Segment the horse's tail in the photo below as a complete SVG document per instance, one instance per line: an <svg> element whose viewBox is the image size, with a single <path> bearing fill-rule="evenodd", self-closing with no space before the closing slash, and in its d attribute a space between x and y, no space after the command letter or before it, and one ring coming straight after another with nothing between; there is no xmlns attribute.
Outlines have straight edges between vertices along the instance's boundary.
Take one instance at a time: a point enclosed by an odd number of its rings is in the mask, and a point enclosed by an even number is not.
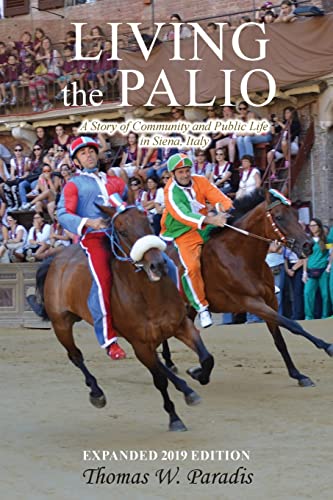
<svg viewBox="0 0 333 500"><path fill-rule="evenodd" d="M51 256L44 260L39 267L36 274L36 294L31 294L26 297L29 304L32 310L39 316L44 320L49 320L49 318L44 305L44 286L46 277L50 266L55 256Z"/></svg>

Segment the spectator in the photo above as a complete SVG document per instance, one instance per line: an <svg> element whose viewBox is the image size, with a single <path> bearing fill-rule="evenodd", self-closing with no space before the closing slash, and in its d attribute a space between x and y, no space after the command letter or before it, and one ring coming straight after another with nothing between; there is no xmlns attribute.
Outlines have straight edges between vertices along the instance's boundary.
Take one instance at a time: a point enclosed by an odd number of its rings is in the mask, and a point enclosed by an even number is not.
<svg viewBox="0 0 333 500"><path fill-rule="evenodd" d="M70 145L72 141L72 139L70 135L65 132L64 128L61 124L57 124L55 128L55 132L56 136L54 140L54 145L57 150L57 146L61 146L65 150L69 150Z"/></svg>
<svg viewBox="0 0 333 500"><path fill-rule="evenodd" d="M184 25L183 24L180 30L180 38L182 39L191 38L192 36L192 32L190 28ZM183 22L179 14L175 13L170 16L170 23L183 23ZM167 32L163 38L163 41L167 41L174 40L174 29L172 28Z"/></svg>
<svg viewBox="0 0 333 500"><path fill-rule="evenodd" d="M10 151L4 145L0 143L0 159L2 159L5 163L5 164L9 165L12 155Z"/></svg>
<svg viewBox="0 0 333 500"><path fill-rule="evenodd" d="M30 229L28 235L28 243L27 248L25 252L27 262L34 262L37 260L43 260L39 257L43 257L45 252L50 246L50 236L51 226L48 224L46 224L42 214L36 213L33 217L33 225Z"/></svg>
<svg viewBox="0 0 333 500"><path fill-rule="evenodd" d="M232 164L226 161L224 149L220 148L216 150L216 156L217 162L212 173L213 173L213 181L216 187L220 189L223 194L227 194L232 191L231 179L232 175Z"/></svg>
<svg viewBox="0 0 333 500"><path fill-rule="evenodd" d="M109 59L111 51L111 41L105 41L104 46L103 52L101 57L97 73L97 79L99 83L99 87L103 92L107 92L107 84L109 83L114 86L118 78L118 62Z"/></svg>
<svg viewBox="0 0 333 500"><path fill-rule="evenodd" d="M206 30L208 34L213 35L217 33L217 24L213 22L211 22L207 24L207 26Z"/></svg>
<svg viewBox="0 0 333 500"><path fill-rule="evenodd" d="M284 119L282 123L278 121L277 124L282 130L282 136L280 140L280 144L275 148L271 150L267 153L267 160L271 167L271 180L276 180L276 169L275 160L285 158L284 167L289 169L289 151L291 156L294 156L298 154L299 148L299 138L301 130L301 127L296 108L290 107L286 107L284 110ZM290 151L289 148L289 135L290 137Z"/></svg>
<svg viewBox="0 0 333 500"><path fill-rule="evenodd" d="M257 23L258 22L263 23L264 21L264 17L267 12L268 11L272 11L273 5L273 3L271 2L265 2L260 8L260 10L256 11L255 18Z"/></svg>
<svg viewBox="0 0 333 500"><path fill-rule="evenodd" d="M239 189L236 194L236 198L242 197L251 193L256 189L260 187L261 181L259 170L253 166L253 157L248 155L244 155L241 159L241 167L242 171L240 175Z"/></svg>
<svg viewBox="0 0 333 500"><path fill-rule="evenodd" d="M17 55L19 62L23 63L25 59L28 55L35 56L32 40L32 36L30 32L24 31L21 37L20 41L13 42L11 41L8 43L11 53Z"/></svg>
<svg viewBox="0 0 333 500"><path fill-rule="evenodd" d="M251 156L254 156L254 146L260 144L269 143L272 141L273 137L270 131L263 133L259 134L249 133L245 135L239 136L237 139L237 144L239 152L240 157L244 156L244 154ZM256 113L252 111L248 111L247 116L247 121L252 120L259 120L260 118Z"/></svg>
<svg viewBox="0 0 333 500"><path fill-rule="evenodd" d="M43 258L49 257L58 253L71 244L71 233L63 228L58 221L56 212L54 212L54 221L51 227L50 234L50 244L49 248L45 250L45 255Z"/></svg>
<svg viewBox="0 0 333 500"><path fill-rule="evenodd" d="M281 245L275 242L270 244L268 252L265 260L267 264L270 268L274 278L274 284L280 291L276 295L278 302L278 310L279 314L282 314L282 291L284 287L284 262L283 249Z"/></svg>
<svg viewBox="0 0 333 500"><path fill-rule="evenodd" d="M35 30L34 35L33 46L33 50L35 54L41 49L43 39L46 37L45 33L43 29L39 27L38 26Z"/></svg>
<svg viewBox="0 0 333 500"><path fill-rule="evenodd" d="M276 18L276 17L273 11L271 10L267 10L264 15L264 20L262 21L266 24L271 24L275 22Z"/></svg>
<svg viewBox="0 0 333 500"><path fill-rule="evenodd" d="M161 221L163 211L165 207L164 200L164 189L166 185L170 178L170 173L166 170L161 177L161 182L162 186L158 188L155 198L155 213L153 216L153 229L155 235L159 236L161 229L160 221Z"/></svg>
<svg viewBox="0 0 333 500"><path fill-rule="evenodd" d="M27 85L36 75L35 73L36 65L34 57L30 55L28 55L25 59L24 63L22 65L21 69L21 73L18 77L18 82L22 85Z"/></svg>
<svg viewBox="0 0 333 500"><path fill-rule="evenodd" d="M138 206L142 206L142 200L145 192L142 186L142 183L140 179L136 177L132 177L129 181L129 193L128 197L130 202ZM133 202L130 201L133 200Z"/></svg>
<svg viewBox="0 0 333 500"><path fill-rule="evenodd" d="M229 161L233 164L235 160L236 148L236 135L232 134L222 134L222 138L218 140L217 139L216 148L221 148L228 147L228 153ZM232 106L223 106L222 111L222 117L224 121L233 120L235 117L234 111Z"/></svg>
<svg viewBox="0 0 333 500"><path fill-rule="evenodd" d="M30 206L27 199L27 193L32 190L32 191L36 188L40 174L42 173L43 160L42 155L42 149L40 145L36 144L33 148L30 160L30 167L28 176L24 180L19 183L19 192L21 203L21 209L24 210L28 209Z"/></svg>
<svg viewBox="0 0 333 500"><path fill-rule="evenodd" d="M47 129L44 129L46 128L40 126L36 128L36 131L37 139L34 145L34 146L38 145L41 146L42 150L42 154L44 155L48 153L49 149L53 147L53 139L48 133Z"/></svg>
<svg viewBox="0 0 333 500"><path fill-rule="evenodd" d="M7 216L7 223L8 229L5 230L4 239L0 247L0 262L3 263L13 262L17 260L23 260L23 251L25 247L27 238L27 232L25 228L18 223L18 218L11 214ZM19 257L22 256L22 259Z"/></svg>
<svg viewBox="0 0 333 500"><path fill-rule="evenodd" d="M330 305L328 286L329 288L329 273L325 272L329 266L328 260L329 256L328 250L326 247L327 242L322 223L318 218L312 218L309 225L311 236L314 244L312 254L305 260L303 269L304 295L305 319L309 320L315 318L315 310L316 294L319 289L322 300L322 312L321 317L326 319L329 315ZM329 242L332 243L333 239Z"/></svg>
<svg viewBox="0 0 333 500"><path fill-rule="evenodd" d="M148 190L143 193L142 202L142 207L146 210L150 223L153 223L153 217L156 213L155 206L155 200L159 183L159 179L155 176L151 176L147 178L146 184Z"/></svg>
<svg viewBox="0 0 333 500"><path fill-rule="evenodd" d="M55 81L58 76L60 76L61 70L62 60L58 51L52 47L52 43L49 37L45 37L42 41L41 48L36 56L36 60L39 64L40 69L40 75L35 77L29 84L29 89L30 97L34 112L40 111L38 104L40 103L44 111L51 109L52 105L48 99L47 86Z"/></svg>
<svg viewBox="0 0 333 500"><path fill-rule="evenodd" d="M283 0L280 5L280 11L278 16L275 21L276 22L281 22L288 23L296 21L297 17L293 14L294 8L293 3L289 0Z"/></svg>
<svg viewBox="0 0 333 500"><path fill-rule="evenodd" d="M14 149L14 157L10 161L10 177L3 186L3 189L6 200L7 206L10 211L14 211L19 209L21 203L20 202L18 186L21 181L25 179L29 175L30 165L30 161L28 157L23 156L23 148L21 144L17 144Z"/></svg>
<svg viewBox="0 0 333 500"><path fill-rule="evenodd" d="M55 208L55 202L57 194L60 190L62 185L61 177L57 175L52 175L52 169L48 164L44 164L42 172L38 179L37 190L40 194L37 195L29 204L28 208L33 208L36 212L43 213L44 206L46 206L49 216L53 221L53 216Z"/></svg>
<svg viewBox="0 0 333 500"><path fill-rule="evenodd" d="M21 72L21 65L15 55L9 55L7 63L4 72L4 82L0 84L0 89L2 100L0 106L5 106L3 105L9 104L12 106L16 105L17 99L17 87L19 80L19 76ZM10 102L5 92L9 89L11 93L10 98Z"/></svg>
<svg viewBox="0 0 333 500"><path fill-rule="evenodd" d="M292 310L291 319L296 320L304 320L304 285L302 280L302 276L304 261L303 259L299 259L295 253L290 250L291 249L286 248L284 252L284 262L286 277L286 283L291 293L290 296L292 306Z"/></svg>
<svg viewBox="0 0 333 500"><path fill-rule="evenodd" d="M75 80L75 76L77 73L77 61L73 61L73 51L70 45L66 45L63 50L63 58L61 72L62 73L57 80L57 83L60 89L59 93L55 97L56 100L63 101L64 97L64 90L68 83L70 83Z"/></svg>
<svg viewBox="0 0 333 500"><path fill-rule="evenodd" d="M213 179L212 178L213 166L212 164L208 162L206 152L202 150L198 150L196 153L196 159L191 170L192 171L192 175L194 174L204 176L209 180Z"/></svg>

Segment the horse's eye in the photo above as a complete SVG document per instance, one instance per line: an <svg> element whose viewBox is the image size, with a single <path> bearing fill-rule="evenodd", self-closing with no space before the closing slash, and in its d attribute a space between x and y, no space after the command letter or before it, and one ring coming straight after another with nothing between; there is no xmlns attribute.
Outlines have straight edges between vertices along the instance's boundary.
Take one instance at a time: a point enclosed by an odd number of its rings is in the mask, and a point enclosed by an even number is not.
<svg viewBox="0 0 333 500"><path fill-rule="evenodd" d="M282 219L283 219L281 215L277 215L275 218L276 221L282 221Z"/></svg>
<svg viewBox="0 0 333 500"><path fill-rule="evenodd" d="M123 231L118 231L121 236L125 238L129 237L128 236L128 232L125 230L121 230Z"/></svg>

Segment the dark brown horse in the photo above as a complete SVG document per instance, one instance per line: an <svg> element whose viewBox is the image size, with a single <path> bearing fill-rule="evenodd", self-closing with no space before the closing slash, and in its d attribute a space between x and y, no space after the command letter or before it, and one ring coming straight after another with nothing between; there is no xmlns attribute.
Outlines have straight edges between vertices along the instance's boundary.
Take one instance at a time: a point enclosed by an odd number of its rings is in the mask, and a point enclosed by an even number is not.
<svg viewBox="0 0 333 500"><path fill-rule="evenodd" d="M318 349L324 349L329 356L333 356L333 345L315 337L303 329L301 325L296 322L278 314L278 305L274 290L274 283L273 276L265 260L270 240L277 240L291 248L300 257L309 255L312 250L312 242L299 224L296 211L290 206L286 205L267 192L266 197L259 191L250 196L235 202L235 211L232 224L238 229L259 235L260 239L240 234L229 228L214 230L208 242L204 245L201 260L207 298L212 312L252 313L265 320L277 348L285 361L290 377L298 380L299 385L304 386L314 385L311 379L298 371L293 362L288 351L279 327L283 327L293 333L304 337L312 342ZM192 368L187 372L196 379L196 369Z"/></svg>
<svg viewBox="0 0 333 500"><path fill-rule="evenodd" d="M110 229L107 233L110 239L113 280L111 304L115 330L131 344L137 357L151 372L155 386L162 394L165 409L169 415L169 430L187 430L176 413L167 391L168 379L184 394L187 404L197 404L201 399L189 386L158 359L156 348L165 340L174 336L191 348L198 354L202 369L198 377L201 384L207 384L214 363L213 358L207 351L193 322L187 317L185 305L174 283L167 274L165 258L159 247L162 242L152 232L146 216L135 207L131 206L121 213L116 213L114 208L100 207L111 219ZM91 286L91 277L86 258L80 247L76 245L65 249L52 260L43 263L37 273L37 303L35 295L28 298L30 305L37 314L50 319L58 339L67 351L69 358L84 374L86 385L91 388L90 401L97 407L103 407L106 403L105 397L95 378L87 369L81 352L75 344L72 329L74 323L82 319L92 324L92 318L87 306L87 301ZM136 266L129 255L135 255Z"/></svg>

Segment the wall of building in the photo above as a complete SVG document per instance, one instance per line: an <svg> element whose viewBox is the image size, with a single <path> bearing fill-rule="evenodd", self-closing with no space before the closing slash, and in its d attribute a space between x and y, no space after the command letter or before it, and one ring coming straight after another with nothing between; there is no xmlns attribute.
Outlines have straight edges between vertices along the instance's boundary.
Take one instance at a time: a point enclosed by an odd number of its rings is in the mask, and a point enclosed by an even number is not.
<svg viewBox="0 0 333 500"><path fill-rule="evenodd" d="M52 11L56 14L64 15L66 19L44 12L32 8L30 15L11 18L0 21L0 40L6 41L10 37L17 40L24 29L32 31L37 27L42 27L54 39L63 37L64 33L71 28L70 22L87 22L91 27L97 24L102 25L107 29L106 22L141 22L148 28L151 24L153 11L152 4L146 5L143 0L98 0L94 3L84 4ZM250 11L254 8L258 8L263 4L263 0L168 0L154 0L154 11L155 21L167 22L172 13L179 13L184 20L216 16L220 18L227 18L230 13L242 11ZM324 0L313 0L310 4L323 7ZM38 0L32 0L30 5L37 8ZM240 16L236 16L232 18L238 21ZM332 5L331 0L325 4ZM278 4L281 2L272 2Z"/></svg>

